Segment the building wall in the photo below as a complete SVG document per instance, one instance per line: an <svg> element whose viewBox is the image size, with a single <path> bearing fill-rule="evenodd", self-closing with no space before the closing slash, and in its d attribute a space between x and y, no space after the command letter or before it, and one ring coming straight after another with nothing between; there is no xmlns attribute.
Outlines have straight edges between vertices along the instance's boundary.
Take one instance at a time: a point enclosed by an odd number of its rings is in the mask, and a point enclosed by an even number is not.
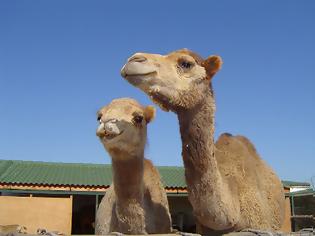
<svg viewBox="0 0 315 236"><path fill-rule="evenodd" d="M290 199L291 198L287 197L285 199L285 216L283 225L281 229L282 232L286 232L287 233L291 232L291 208Z"/></svg>
<svg viewBox="0 0 315 236"><path fill-rule="evenodd" d="M39 228L43 228L52 231L59 231L68 235L72 234L71 233L72 205L72 197L68 198L60 198L38 197L24 197L4 196L0 196L0 225L18 224L26 227L29 234L36 234L36 230Z"/></svg>

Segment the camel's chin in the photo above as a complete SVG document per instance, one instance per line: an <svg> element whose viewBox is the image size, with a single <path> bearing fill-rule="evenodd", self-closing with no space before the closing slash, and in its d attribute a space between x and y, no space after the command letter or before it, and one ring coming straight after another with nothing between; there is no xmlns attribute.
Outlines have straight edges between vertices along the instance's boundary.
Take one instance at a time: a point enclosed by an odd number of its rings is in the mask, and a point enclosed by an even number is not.
<svg viewBox="0 0 315 236"><path fill-rule="evenodd" d="M155 72L151 72L153 73L143 74L132 74L124 76L124 77L129 83L145 92L145 91L149 90L150 86L155 83L154 78Z"/></svg>
<svg viewBox="0 0 315 236"><path fill-rule="evenodd" d="M138 87L144 83L144 80L148 80L144 77L146 76L140 75L126 75L124 78L131 84L137 87Z"/></svg>
<svg viewBox="0 0 315 236"><path fill-rule="evenodd" d="M153 102L157 105L164 111L169 112L170 110L168 107L159 101L155 99L152 97L150 97Z"/></svg>

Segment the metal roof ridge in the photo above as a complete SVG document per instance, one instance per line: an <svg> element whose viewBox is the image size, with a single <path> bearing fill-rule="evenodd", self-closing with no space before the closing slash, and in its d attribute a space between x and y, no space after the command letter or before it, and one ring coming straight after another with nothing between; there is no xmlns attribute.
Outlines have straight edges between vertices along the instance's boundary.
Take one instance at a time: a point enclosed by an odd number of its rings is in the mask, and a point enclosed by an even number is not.
<svg viewBox="0 0 315 236"><path fill-rule="evenodd" d="M159 168L173 168L184 169L184 166L167 166L163 165L161 166L156 166Z"/></svg>
<svg viewBox="0 0 315 236"><path fill-rule="evenodd" d="M79 165L96 166L111 166L111 164L109 163L97 163L85 162L87 163L81 162L62 162L44 161L40 161L34 160L36 161L30 160L12 160L0 159L0 161L4 161L9 162L9 161L17 163L38 164L36 163L41 164L55 165L59 164L66 165ZM182 169L185 167L183 166L172 166L160 165L162 166L157 166L155 167L161 168L165 168L169 169L170 168L175 168Z"/></svg>
<svg viewBox="0 0 315 236"><path fill-rule="evenodd" d="M36 164L42 164L55 165L59 164L66 165L82 165L99 166L111 166L111 164L105 163L95 163L85 162L87 163L79 162L58 162L46 161L42 161L24 160L12 160L0 159L0 161L16 163Z"/></svg>
<svg viewBox="0 0 315 236"><path fill-rule="evenodd" d="M290 186L310 186L311 184L307 182L292 181L288 180L281 180L283 184L283 185Z"/></svg>

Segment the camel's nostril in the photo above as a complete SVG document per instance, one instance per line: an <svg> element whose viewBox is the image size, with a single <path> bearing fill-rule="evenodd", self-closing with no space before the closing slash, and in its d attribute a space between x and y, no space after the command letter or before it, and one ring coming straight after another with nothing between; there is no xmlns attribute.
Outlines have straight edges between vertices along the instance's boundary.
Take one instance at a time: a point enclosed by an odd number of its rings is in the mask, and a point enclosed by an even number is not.
<svg viewBox="0 0 315 236"><path fill-rule="evenodd" d="M147 58L141 55L136 55L132 56L132 57L128 59L128 62L144 62L148 59Z"/></svg>

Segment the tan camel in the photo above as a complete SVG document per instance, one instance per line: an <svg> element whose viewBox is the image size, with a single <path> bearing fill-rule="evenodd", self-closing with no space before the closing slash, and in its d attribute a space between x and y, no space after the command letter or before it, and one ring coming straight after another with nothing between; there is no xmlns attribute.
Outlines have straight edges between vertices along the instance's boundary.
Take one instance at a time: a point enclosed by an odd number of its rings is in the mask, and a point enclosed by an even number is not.
<svg viewBox="0 0 315 236"><path fill-rule="evenodd" d="M128 82L144 91L156 103L164 110L170 110L176 113L178 117L182 142L182 153L185 169L185 173L189 196L197 222L197 232L207 234L213 230L223 233L249 228L268 230L275 230L280 229L284 218L284 194L281 182L273 171L258 155L254 147L249 140L242 136L233 136L229 134L222 134L214 145L214 124L215 102L211 83L211 79L221 67L222 61L219 56L211 56L204 60L196 54L184 48L166 55L137 53L130 57L122 69L121 74Z"/></svg>
<svg viewBox="0 0 315 236"><path fill-rule="evenodd" d="M167 233L171 232L171 221L166 194L161 182L159 173L149 160L143 158L147 135L147 124L154 118L155 110L152 106L143 107L137 101L128 98L114 99L110 104L102 108L98 113L98 117L99 125L97 131L97 135L111 157L113 173L113 183L102 200L97 212L96 223L96 234L107 234L111 232L118 232L128 234Z"/></svg>

